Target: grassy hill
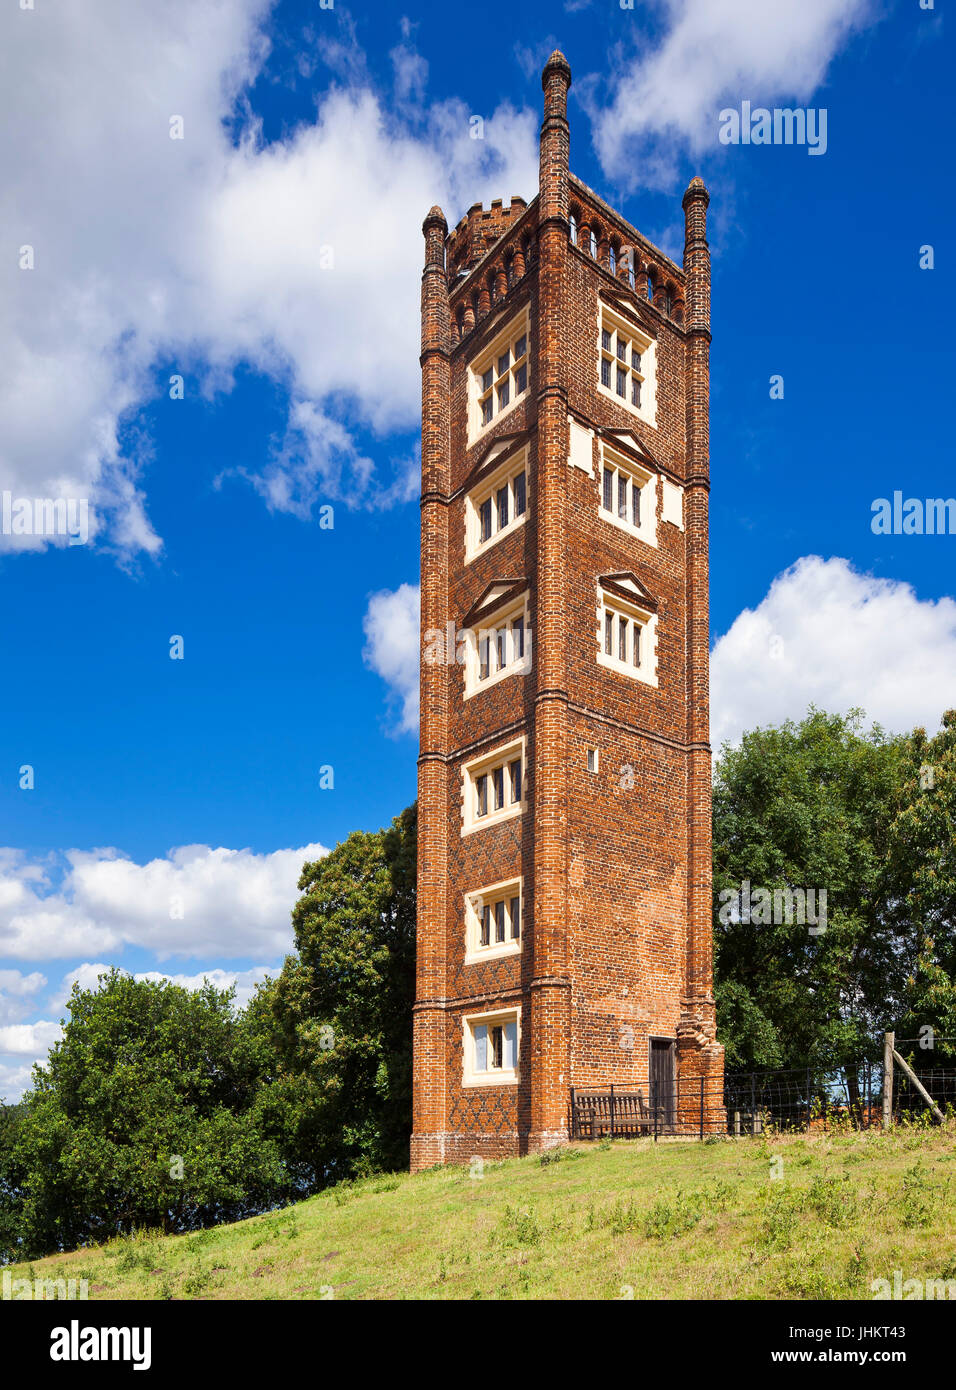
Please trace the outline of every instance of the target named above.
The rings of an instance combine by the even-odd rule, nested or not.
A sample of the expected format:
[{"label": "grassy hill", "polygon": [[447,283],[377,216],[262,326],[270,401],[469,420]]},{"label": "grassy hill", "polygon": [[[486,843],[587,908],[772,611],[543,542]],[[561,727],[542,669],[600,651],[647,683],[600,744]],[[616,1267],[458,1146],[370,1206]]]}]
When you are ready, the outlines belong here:
[{"label": "grassy hill", "polygon": [[638,1141],[572,1146],[551,1156],[380,1177],[341,1186],[282,1211],[183,1237],[145,1234],[12,1268],[13,1278],[88,1278],[91,1299],[254,1299],[751,1298],[806,1297],[871,1299],[870,1281],[901,1269],[903,1279],[956,1278],[956,1128],[941,1129],[691,1143]]}]

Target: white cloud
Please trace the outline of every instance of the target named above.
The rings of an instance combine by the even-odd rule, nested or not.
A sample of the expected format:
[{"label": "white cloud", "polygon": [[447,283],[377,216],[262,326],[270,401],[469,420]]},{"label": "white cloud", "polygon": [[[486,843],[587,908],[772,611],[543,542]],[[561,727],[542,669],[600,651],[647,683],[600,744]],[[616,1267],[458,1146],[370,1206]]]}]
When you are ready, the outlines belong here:
[{"label": "white cloud", "polygon": [[[759,105],[785,98],[806,101],[825,78],[827,68],[850,32],[864,22],[871,7],[867,0],[699,0],[661,0],[668,30],[659,46],[629,53],[614,77],[612,102],[605,110],[592,109],[597,150],[605,171],[633,185],[668,186],[675,176],[676,152],[681,146],[695,152],[716,147],[718,109],[748,99]],[[590,102],[596,84],[589,82],[583,85]]]},{"label": "white cloud", "polygon": [[266,854],[197,845],[178,847],[163,858],[139,865],[112,849],[67,852],[64,880],[53,890],[49,865],[39,865],[15,850],[0,851],[0,955],[25,959],[49,959],[119,951],[131,944],[154,952],[161,961],[169,956],[247,958],[272,961],[291,947],[290,911],[295,901],[302,864],[328,853],[320,844]]},{"label": "white cloud", "polygon": [[46,977],[37,971],[27,975],[15,969],[0,969],[0,1025],[15,1023],[21,1019],[35,1007],[33,996],[47,985]]},{"label": "white cloud", "polygon": [[[151,398],[167,396],[169,371],[183,372],[190,390],[228,389],[239,362],[269,374],[290,393],[289,436],[257,483],[271,507],[304,514],[319,496],[399,500],[408,486],[353,442],[353,425],[375,436],[416,426],[419,404],[418,337],[422,218],[433,202],[443,203],[451,223],[475,199],[535,190],[537,113],[502,107],[486,120],[483,141],[469,139],[468,108],[458,100],[422,105],[427,68],[407,41],[395,51],[401,114],[389,110],[371,87],[346,16],[324,15],[318,47],[348,80],[320,97],[315,117],[268,146],[248,112],[238,146],[227,133],[269,51],[263,32],[271,0],[197,5],[190,1],[60,0],[55,18],[5,8],[0,78],[17,134],[6,143],[0,217],[4,245],[35,247],[36,269],[8,273],[0,303],[0,350],[8,367],[0,384],[0,481],[16,495],[90,497],[100,538],[126,552],[157,552],[161,543],[149,522],[144,488],[150,448],[123,429],[132,411]],[[49,543],[41,537],[0,537],[0,545],[34,547]],[[183,117],[184,140],[168,138],[172,116]]]},{"label": "white cloud", "polygon": [[371,596],[363,625],[367,643],[363,654],[367,664],[385,680],[400,707],[397,732],[416,732],[418,727],[419,707],[420,587],[404,583],[395,591],[382,591]]},{"label": "white cloud", "polygon": [[281,963],[270,967],[263,966],[237,972],[216,968],[189,975],[178,974],[170,975],[155,971],[136,973],[135,979],[157,981],[166,980],[185,989],[198,990],[207,981],[220,991],[236,986],[234,1008],[244,1008],[255,994],[255,987],[269,975],[277,976],[281,969]]},{"label": "white cloud", "polygon": [[716,751],[724,740],[736,741],[743,730],[802,717],[811,703],[828,711],[843,712],[857,705],[892,732],[905,732],[920,724],[935,731],[942,713],[956,702],[956,602],[949,598],[921,601],[908,583],[860,574],[843,558],[804,557],[775,579],[766,597],[753,609],[744,610],[714,646],[711,659],[712,743]]},{"label": "white cloud", "polygon": [[42,1020],[37,1022],[0,1027],[0,1054],[29,1057],[31,1061],[41,1054],[45,1055],[49,1049],[63,1035],[59,1022]]},{"label": "white cloud", "polygon": [[32,1066],[19,1061],[10,1061],[0,1057],[0,1100],[10,1104],[17,1102],[30,1083]]}]

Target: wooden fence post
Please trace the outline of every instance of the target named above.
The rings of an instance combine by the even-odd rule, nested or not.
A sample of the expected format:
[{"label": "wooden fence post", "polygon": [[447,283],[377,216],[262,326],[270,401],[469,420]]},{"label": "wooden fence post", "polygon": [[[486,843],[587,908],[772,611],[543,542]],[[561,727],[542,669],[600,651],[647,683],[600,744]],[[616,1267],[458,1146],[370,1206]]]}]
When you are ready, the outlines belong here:
[{"label": "wooden fence post", "polygon": [[902,1056],[894,1048],[892,1051],[891,1066],[893,1058],[898,1063],[940,1122],[944,1121],[945,1117],[931,1096],[922,1084],[916,1074]]},{"label": "wooden fence post", "polygon": [[893,1082],[893,1057],[895,1045],[895,1032],[885,1032],[884,1037],[884,1063],[882,1123],[884,1131],[888,1131],[892,1124]]}]

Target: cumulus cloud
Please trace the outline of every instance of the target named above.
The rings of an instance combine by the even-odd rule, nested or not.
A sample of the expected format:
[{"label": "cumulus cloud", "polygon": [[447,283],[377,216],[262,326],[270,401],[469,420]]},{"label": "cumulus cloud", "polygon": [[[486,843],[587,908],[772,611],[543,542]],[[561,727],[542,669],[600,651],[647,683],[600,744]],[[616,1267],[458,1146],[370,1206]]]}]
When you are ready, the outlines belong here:
[{"label": "cumulus cloud", "polygon": [[32,1061],[42,1054],[46,1054],[51,1046],[61,1037],[62,1031],[59,1022],[41,1020],[37,1022],[0,1027],[0,1054],[29,1057]]},{"label": "cumulus cloud", "polygon": [[404,583],[396,591],[380,591],[371,596],[363,623],[366,641],[363,655],[366,663],[384,679],[390,689],[390,696],[399,709],[396,733],[417,732],[419,716],[419,667],[420,587]]},{"label": "cumulus cloud", "polygon": [[[238,0],[228,5],[172,0],[160,7],[145,0],[60,0],[55,19],[7,8],[0,76],[16,128],[6,146],[0,210],[3,244],[33,249],[34,269],[8,270],[0,297],[0,350],[8,367],[0,384],[0,480],[15,496],[89,497],[93,535],[125,552],[156,553],[162,545],[149,520],[146,494],[150,446],[129,428],[140,405],[167,392],[171,370],[208,393],[227,389],[240,362],[271,376],[289,396],[289,434],[257,483],[269,506],[303,515],[319,496],[400,500],[408,491],[350,437],[353,426],[377,435],[416,425],[419,399],[417,326],[423,214],[438,200],[453,221],[473,199],[534,190],[536,113],[503,106],[487,118],[482,141],[469,139],[468,109],[460,100],[426,104],[427,65],[417,57],[407,25],[395,54],[398,113],[372,87],[347,18],[330,12],[319,48],[330,63],[341,49],[344,81],[318,97],[315,117],[268,144],[248,107],[248,89],[267,61],[271,0]],[[49,537],[0,537],[6,547],[42,547]],[[183,139],[170,139],[171,120],[181,118]]]},{"label": "cumulus cloud", "polygon": [[120,952],[125,946],[140,946],[160,958],[209,956],[263,960],[279,959],[291,946],[290,914],[303,861],[322,858],[328,850],[317,844],[265,854],[200,845],[180,846],[165,857],[139,865],[113,849],[66,852],[62,881],[54,888],[51,863],[37,864],[18,851],[0,851],[0,956],[37,960]]},{"label": "cumulus cloud", "polygon": [[[696,153],[716,145],[718,109],[748,99],[761,105],[785,98],[806,101],[823,81],[830,63],[851,31],[865,22],[871,8],[868,0],[668,0],[660,5],[666,29],[662,41],[651,48],[641,33],[641,48],[628,50],[612,80],[612,101],[602,110],[591,105],[596,148],[605,171],[630,185],[669,186],[676,174],[675,151],[680,148]],[[590,102],[594,97],[596,82],[584,86]]]},{"label": "cumulus cloud", "polygon": [[744,610],[714,646],[711,659],[712,744],[716,750],[724,740],[737,741],[743,730],[803,716],[811,703],[829,711],[843,712],[856,705],[892,732],[905,732],[920,724],[935,731],[942,713],[956,702],[956,603],[952,599],[920,600],[909,583],[859,574],[846,559],[808,556],[778,576],[757,608]]},{"label": "cumulus cloud", "polygon": [[46,977],[37,971],[27,975],[15,969],[0,969],[0,1025],[7,1025],[19,1021],[35,1008],[33,997],[47,985]]}]

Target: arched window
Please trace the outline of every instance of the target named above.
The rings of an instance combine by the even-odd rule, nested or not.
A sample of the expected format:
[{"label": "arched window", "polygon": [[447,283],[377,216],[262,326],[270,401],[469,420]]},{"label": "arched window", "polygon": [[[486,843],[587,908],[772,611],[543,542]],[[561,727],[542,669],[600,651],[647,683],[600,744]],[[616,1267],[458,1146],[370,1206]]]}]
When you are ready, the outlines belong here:
[{"label": "arched window", "polygon": [[577,209],[571,208],[569,215],[569,239],[572,245],[577,245],[578,239],[578,228]]},{"label": "arched window", "polygon": [[464,319],[465,311],[463,303],[459,305],[456,311],[456,317],[458,333],[458,338],[461,339],[464,333]]},{"label": "arched window", "polygon": [[673,312],[673,305],[674,301],[673,296],[673,285],[668,283],[665,294],[665,311],[670,316]]},{"label": "arched window", "polygon": [[649,301],[653,303],[654,297],[654,270],[649,266],[647,274],[647,297]]},{"label": "arched window", "polygon": [[505,269],[507,286],[510,289],[514,283],[514,254],[510,252],[505,256]]},{"label": "arched window", "polygon": [[636,279],[635,264],[635,256],[633,251],[629,253],[628,264],[628,282],[631,288],[635,288]]},{"label": "arched window", "polygon": [[598,239],[596,226],[592,225],[589,230],[588,248],[590,253],[593,258],[597,259],[598,251]]},{"label": "arched window", "polygon": [[609,270],[612,275],[616,275],[617,271],[617,248],[615,243],[611,242],[609,246]]}]

